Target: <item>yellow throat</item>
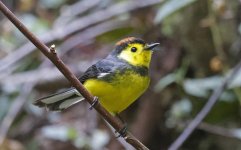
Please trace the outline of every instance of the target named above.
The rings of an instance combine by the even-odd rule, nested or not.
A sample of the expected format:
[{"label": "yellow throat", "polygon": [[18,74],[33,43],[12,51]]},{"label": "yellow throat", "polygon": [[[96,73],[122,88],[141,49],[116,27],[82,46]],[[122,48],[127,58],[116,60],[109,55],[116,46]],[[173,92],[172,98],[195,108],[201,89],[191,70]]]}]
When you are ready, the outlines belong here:
[{"label": "yellow throat", "polygon": [[[147,50],[146,51],[145,46],[147,46],[139,43],[134,43],[130,44],[123,50],[122,51],[117,57],[126,61],[132,65],[135,66],[144,66],[148,68],[149,68],[150,63],[152,54],[152,52],[151,50]],[[136,50],[134,53],[133,50],[136,49]]]}]

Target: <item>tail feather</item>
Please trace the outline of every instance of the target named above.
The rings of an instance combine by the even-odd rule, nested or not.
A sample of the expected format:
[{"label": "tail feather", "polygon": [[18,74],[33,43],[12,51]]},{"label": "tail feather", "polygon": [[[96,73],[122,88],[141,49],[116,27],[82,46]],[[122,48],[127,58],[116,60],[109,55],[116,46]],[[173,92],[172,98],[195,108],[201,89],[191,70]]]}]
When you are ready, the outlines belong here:
[{"label": "tail feather", "polygon": [[71,89],[60,93],[54,94],[40,99],[36,100],[33,104],[39,107],[45,107],[50,110],[53,111],[60,111],[65,109],[83,100],[85,100],[84,99],[80,93],[75,89]]}]

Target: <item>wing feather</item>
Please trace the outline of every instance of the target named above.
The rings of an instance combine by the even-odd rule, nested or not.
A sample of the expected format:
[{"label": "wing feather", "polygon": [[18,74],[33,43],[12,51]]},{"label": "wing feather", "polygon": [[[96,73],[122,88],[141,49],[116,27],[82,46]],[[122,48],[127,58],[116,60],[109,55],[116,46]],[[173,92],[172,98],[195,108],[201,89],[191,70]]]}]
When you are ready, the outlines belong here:
[{"label": "wing feather", "polygon": [[83,85],[86,80],[95,78],[97,78],[95,79],[100,78],[110,75],[114,72],[115,72],[116,67],[115,66],[115,62],[111,61],[113,60],[106,59],[104,59],[100,61],[88,68],[86,72],[85,71],[84,75],[79,78],[80,81]]}]

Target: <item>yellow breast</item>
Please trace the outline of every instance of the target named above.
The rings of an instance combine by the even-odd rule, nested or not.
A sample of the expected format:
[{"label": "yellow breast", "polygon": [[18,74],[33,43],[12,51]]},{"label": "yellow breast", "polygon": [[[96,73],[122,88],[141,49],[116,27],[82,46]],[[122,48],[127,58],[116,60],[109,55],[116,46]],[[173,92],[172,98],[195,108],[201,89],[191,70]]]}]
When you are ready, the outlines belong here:
[{"label": "yellow breast", "polygon": [[148,76],[142,76],[138,74],[133,71],[127,71],[124,73],[120,73],[113,76],[111,81],[105,81],[97,79],[90,79],[85,82],[84,85],[91,93],[92,94],[98,97],[99,97],[100,102],[109,112],[114,113],[118,113],[122,111],[126,108],[132,103],[146,90],[149,85],[150,80]]}]

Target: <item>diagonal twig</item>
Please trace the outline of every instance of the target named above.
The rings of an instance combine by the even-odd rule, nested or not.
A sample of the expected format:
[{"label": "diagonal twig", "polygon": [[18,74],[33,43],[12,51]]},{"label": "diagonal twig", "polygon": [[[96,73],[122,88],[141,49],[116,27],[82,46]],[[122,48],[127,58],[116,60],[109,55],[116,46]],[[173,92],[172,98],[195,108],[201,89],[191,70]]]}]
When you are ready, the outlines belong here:
[{"label": "diagonal twig", "polygon": [[[5,16],[26,36],[40,51],[54,63],[59,70],[71,83],[91,105],[94,101],[94,96],[90,94],[80,82],[77,78],[64,63],[60,59],[57,55],[56,53],[52,53],[46,45],[41,42],[38,38],[25,27],[9,9],[0,1],[0,9]],[[120,121],[113,116],[103,107],[98,103],[97,105],[93,105],[93,106],[104,119],[110,124],[111,124],[116,131],[120,131],[122,130],[124,126],[121,121]],[[123,139],[137,149],[138,149],[144,150],[149,149],[144,145],[132,135],[128,132],[127,133],[123,138]]]},{"label": "diagonal twig", "polygon": [[59,26],[59,25],[63,26],[65,25],[78,16],[88,11],[99,4],[102,1],[100,0],[81,0],[83,1],[78,1],[75,3],[71,5],[67,6],[65,6],[63,11],[61,11],[60,15],[54,22],[53,26],[54,28]]},{"label": "diagonal twig", "polygon": [[237,74],[241,67],[241,60],[233,69],[231,73],[227,76],[226,77],[223,82],[212,94],[205,105],[202,109],[197,115],[185,129],[182,133],[172,144],[169,148],[169,150],[177,150],[187,139],[190,135],[197,127],[207,115],[213,107],[215,103],[216,103],[220,96],[223,92],[228,86],[229,84],[234,78]]},{"label": "diagonal twig", "polygon": [[[163,2],[165,0],[149,0],[147,1],[131,1],[119,3],[109,7],[109,8],[97,11],[96,12],[81,18],[77,19],[74,21],[68,24],[68,26],[59,26],[54,29],[49,31],[45,34],[39,37],[40,40],[44,43],[49,43],[55,40],[61,39],[69,35],[93,25],[110,19],[117,16],[134,10],[140,8],[149,6]],[[35,49],[34,45],[30,42],[28,42],[12,53],[8,55],[1,60],[0,61],[0,72],[5,70],[35,50]]]},{"label": "diagonal twig", "polygon": [[212,125],[207,123],[201,123],[198,127],[198,129],[208,132],[212,134],[214,134],[228,138],[232,138],[234,139],[241,140],[239,133],[241,129],[239,128],[232,128],[230,129],[222,127],[216,125]]}]

